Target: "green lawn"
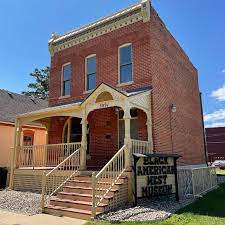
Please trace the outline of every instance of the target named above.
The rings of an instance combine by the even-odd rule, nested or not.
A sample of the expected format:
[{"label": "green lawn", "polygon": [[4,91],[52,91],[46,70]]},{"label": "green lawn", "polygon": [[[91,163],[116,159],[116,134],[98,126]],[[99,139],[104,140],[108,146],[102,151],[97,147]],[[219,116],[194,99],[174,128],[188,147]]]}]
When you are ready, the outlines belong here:
[{"label": "green lawn", "polygon": [[225,170],[217,169],[216,168],[216,173],[219,174],[225,175]]},{"label": "green lawn", "polygon": [[114,224],[123,225],[134,225],[138,224],[143,225],[224,225],[225,223],[225,183],[218,188],[218,189],[213,191],[209,193],[203,198],[198,200],[194,203],[184,208],[179,211],[174,215],[166,220],[162,221],[144,222],[117,222],[113,223],[105,222],[89,222],[85,225],[110,225]]}]

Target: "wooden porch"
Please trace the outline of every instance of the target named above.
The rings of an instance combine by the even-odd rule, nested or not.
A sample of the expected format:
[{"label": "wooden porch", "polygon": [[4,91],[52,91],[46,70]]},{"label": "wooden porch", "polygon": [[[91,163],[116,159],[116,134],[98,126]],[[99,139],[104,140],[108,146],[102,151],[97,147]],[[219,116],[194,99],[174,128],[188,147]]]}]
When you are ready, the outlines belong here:
[{"label": "wooden porch", "polygon": [[[42,196],[41,207],[46,212],[62,215],[82,216],[86,215],[94,217],[100,212],[111,210],[120,205],[132,200],[132,184],[131,180],[132,166],[132,153],[152,153],[153,149],[150,98],[150,92],[146,91],[136,94],[124,94],[102,83],[82,104],[74,104],[67,106],[60,106],[45,110],[21,115],[17,118],[14,145],[11,160],[11,167],[10,188],[18,190],[31,190],[41,192]],[[107,162],[102,164],[99,170],[95,171],[91,170],[88,171],[87,164],[88,157],[87,152],[87,145],[88,115],[93,111],[112,107],[121,108],[123,111],[124,133],[122,146],[118,145],[115,152],[107,158]],[[35,146],[21,146],[21,127],[24,123],[28,123],[33,121],[40,122],[46,125],[47,129],[46,136],[48,141],[48,134],[49,118],[53,116],[68,117],[75,117],[80,118],[81,123],[81,142],[69,143],[50,144]],[[146,114],[145,121],[146,131],[145,133],[147,141],[131,139],[131,123],[132,117],[130,112],[133,108],[137,108],[141,110]],[[88,211],[79,211],[87,206],[91,209]],[[70,130],[70,123],[68,123],[67,130]],[[68,135],[67,142],[71,141]]]}]

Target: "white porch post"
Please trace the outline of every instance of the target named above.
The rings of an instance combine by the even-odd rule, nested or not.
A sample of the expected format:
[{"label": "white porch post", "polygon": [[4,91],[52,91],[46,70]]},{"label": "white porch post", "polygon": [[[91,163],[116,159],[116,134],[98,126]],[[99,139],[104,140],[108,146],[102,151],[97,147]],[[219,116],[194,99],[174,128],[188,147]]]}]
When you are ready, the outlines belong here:
[{"label": "white porch post", "polygon": [[152,127],[152,122],[151,113],[148,113],[147,116],[147,123],[146,121],[148,136],[148,141],[150,144],[150,151],[153,151],[153,142]]},{"label": "white porch post", "polygon": [[68,121],[68,125],[67,136],[67,143],[70,143],[71,137],[70,133],[71,135],[71,117]]},{"label": "white porch post", "polygon": [[131,118],[130,113],[130,109],[128,106],[125,110],[124,114],[125,130],[125,136],[124,143],[127,147],[127,149],[126,153],[127,153],[125,157],[125,161],[126,165],[125,166],[127,171],[131,171],[131,151],[132,145],[131,145],[130,128],[130,120]]},{"label": "white porch post", "polygon": [[14,170],[16,167],[17,169],[18,159],[18,147],[20,146],[21,138],[22,127],[19,121],[18,120],[17,118],[15,124],[14,142],[14,146],[12,152],[11,150],[12,156],[11,154],[11,159],[10,180],[9,188],[12,189],[13,189]]},{"label": "white porch post", "polygon": [[86,170],[86,158],[87,142],[87,121],[85,117],[84,116],[81,122],[82,126],[82,135],[81,148],[80,163],[81,170]]}]

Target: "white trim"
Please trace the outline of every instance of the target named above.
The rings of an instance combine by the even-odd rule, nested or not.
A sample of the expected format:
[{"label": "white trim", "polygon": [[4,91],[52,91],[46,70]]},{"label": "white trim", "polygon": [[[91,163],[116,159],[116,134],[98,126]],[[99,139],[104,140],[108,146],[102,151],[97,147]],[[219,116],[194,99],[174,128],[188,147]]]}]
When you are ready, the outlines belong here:
[{"label": "white trim", "polygon": [[92,89],[88,90],[87,87],[87,61],[90,57],[91,58],[95,57],[96,61],[96,82],[97,80],[97,59],[96,54],[91,54],[85,57],[85,89],[84,94],[90,93],[96,89]]},{"label": "white trim", "polygon": [[60,80],[61,84],[61,93],[59,98],[61,99],[62,98],[67,98],[71,96],[69,95],[63,95],[63,78],[64,80],[63,74],[63,70],[65,66],[70,65],[71,69],[70,80],[70,94],[71,92],[71,83],[72,71],[71,62],[66,62],[68,63],[63,64],[61,68],[61,82]]},{"label": "white trim", "polygon": [[116,87],[120,87],[130,85],[134,83],[133,81],[128,81],[130,82],[121,83],[116,85]]},{"label": "white trim", "polygon": [[70,95],[66,95],[64,96],[60,96],[59,99],[71,98],[70,97],[72,96]]},{"label": "white trim", "polygon": [[[117,87],[125,85],[129,85],[133,83],[133,47],[132,43],[126,43],[124,44],[119,46],[118,49],[118,80]],[[122,83],[120,81],[120,49],[128,46],[131,46],[131,60],[132,68],[131,81]]]},{"label": "white trim", "polygon": [[207,167],[207,164],[203,163],[205,164],[188,165],[184,166],[179,166],[176,168],[181,169],[190,169],[203,168]]}]

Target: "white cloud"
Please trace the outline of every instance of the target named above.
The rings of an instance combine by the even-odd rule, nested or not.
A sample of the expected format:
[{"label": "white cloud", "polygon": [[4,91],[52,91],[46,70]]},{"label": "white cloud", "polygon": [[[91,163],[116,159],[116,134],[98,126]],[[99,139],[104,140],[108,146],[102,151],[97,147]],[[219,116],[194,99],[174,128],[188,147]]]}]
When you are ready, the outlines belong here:
[{"label": "white cloud", "polygon": [[217,121],[224,120],[225,120],[225,108],[223,109],[221,109],[209,114],[205,114],[204,116],[204,120],[205,122],[209,122],[213,123]]},{"label": "white cloud", "polygon": [[225,127],[225,121],[221,122],[217,122],[209,123],[205,125],[206,128],[219,127]]},{"label": "white cloud", "polygon": [[215,98],[220,101],[225,101],[225,83],[222,87],[212,92],[211,96]]},{"label": "white cloud", "polygon": [[220,72],[225,73],[225,69],[224,69]]}]

